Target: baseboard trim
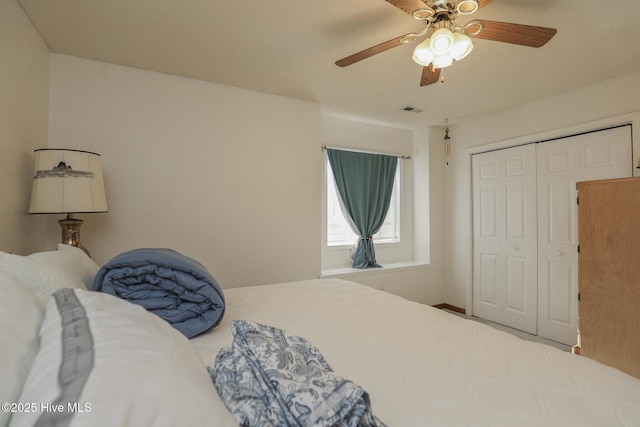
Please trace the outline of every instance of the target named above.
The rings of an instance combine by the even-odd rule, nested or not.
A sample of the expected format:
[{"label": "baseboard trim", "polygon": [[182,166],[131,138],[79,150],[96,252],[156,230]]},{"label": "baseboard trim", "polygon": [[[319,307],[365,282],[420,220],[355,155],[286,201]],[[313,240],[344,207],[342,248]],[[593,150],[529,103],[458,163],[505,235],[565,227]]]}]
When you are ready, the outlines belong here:
[{"label": "baseboard trim", "polygon": [[439,309],[446,309],[459,313],[467,315],[466,314],[466,310],[462,308],[446,303],[440,303],[442,304],[437,304],[432,306]]}]

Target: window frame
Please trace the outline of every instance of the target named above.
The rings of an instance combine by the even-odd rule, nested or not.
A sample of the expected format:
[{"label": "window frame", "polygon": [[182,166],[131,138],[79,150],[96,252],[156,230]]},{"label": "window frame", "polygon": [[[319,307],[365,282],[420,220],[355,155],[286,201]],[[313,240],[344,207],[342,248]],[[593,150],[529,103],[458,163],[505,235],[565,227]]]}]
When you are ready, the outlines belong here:
[{"label": "window frame", "polygon": [[326,193],[326,154],[324,150],[326,146],[322,145],[322,155],[318,157],[319,178],[316,182],[319,187],[321,203],[319,214],[320,259],[321,277],[334,277],[370,275],[409,265],[429,265],[429,249],[430,241],[429,226],[430,208],[428,191],[429,185],[429,141],[415,140],[410,144],[395,134],[383,142],[376,139],[366,147],[359,143],[343,143],[341,149],[396,156],[401,159],[400,203],[401,209],[400,220],[400,243],[383,243],[376,246],[376,259],[383,269],[353,269],[350,255],[354,246],[327,246]]}]

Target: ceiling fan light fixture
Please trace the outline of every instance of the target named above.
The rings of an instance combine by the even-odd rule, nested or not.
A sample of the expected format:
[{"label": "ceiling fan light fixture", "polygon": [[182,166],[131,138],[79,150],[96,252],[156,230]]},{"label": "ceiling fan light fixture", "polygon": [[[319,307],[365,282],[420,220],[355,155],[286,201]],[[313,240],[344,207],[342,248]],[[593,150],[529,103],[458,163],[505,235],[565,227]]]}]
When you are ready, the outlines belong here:
[{"label": "ceiling fan light fixture", "polygon": [[454,43],[454,37],[452,32],[448,29],[443,27],[436,30],[433,34],[430,39],[430,45],[431,49],[435,55],[443,55],[448,53],[451,49]]},{"label": "ceiling fan light fixture", "polygon": [[460,15],[468,15],[473,13],[479,8],[479,4],[477,0],[462,0],[456,5],[456,9]]},{"label": "ceiling fan light fixture", "polygon": [[432,62],[435,57],[435,55],[432,51],[430,47],[430,39],[428,38],[420,43],[414,50],[412,58],[417,64],[424,66],[428,66]]},{"label": "ceiling fan light fixture", "polygon": [[542,47],[557,33],[557,29],[544,27],[480,19],[472,19],[464,25],[455,22],[459,15],[470,15],[494,0],[385,0],[389,3],[418,20],[423,21],[424,27],[422,31],[403,35],[371,47],[336,61],[335,64],[341,67],[347,66],[398,46],[425,38],[412,52],[412,59],[423,68],[419,86],[431,85],[439,80],[443,81],[444,68],[452,65],[453,61],[459,61],[467,57],[474,47],[471,39],[476,38],[531,47]]},{"label": "ceiling fan light fixture", "polygon": [[451,66],[453,62],[453,58],[449,55],[447,54],[443,54],[445,55],[437,55],[433,60],[433,66],[436,68],[441,68],[439,69],[445,68]]},{"label": "ceiling fan light fixture", "polygon": [[473,44],[470,38],[463,34],[458,33],[454,33],[454,44],[449,54],[457,61],[459,61],[466,57],[473,49]]}]

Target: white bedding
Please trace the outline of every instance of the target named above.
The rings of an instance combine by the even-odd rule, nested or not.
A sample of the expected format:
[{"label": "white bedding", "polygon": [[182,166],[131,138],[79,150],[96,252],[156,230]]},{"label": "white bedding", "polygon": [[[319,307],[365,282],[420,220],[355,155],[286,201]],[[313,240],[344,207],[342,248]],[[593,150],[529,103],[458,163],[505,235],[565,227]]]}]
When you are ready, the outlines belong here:
[{"label": "white bedding", "polygon": [[[0,426],[31,426],[51,419],[53,409],[66,402],[68,426],[128,426],[132,427],[188,425],[192,426],[237,427],[237,423],[217,394],[205,366],[213,366],[220,348],[232,346],[231,322],[236,319],[258,322],[303,337],[317,347],[337,374],[358,384],[369,393],[373,414],[391,427],[434,426],[640,426],[640,380],[594,361],[536,343],[527,342],[484,325],[351,282],[327,279],[224,290],[227,311],[219,327],[189,340],[160,318],[136,305],[110,295],[84,290],[83,282],[97,268],[81,250],[65,248],[24,258],[0,252],[1,321],[0,394],[4,398]],[[45,310],[36,295],[46,296],[55,291]]]},{"label": "white bedding", "polygon": [[[458,426],[640,426],[640,380],[591,360],[541,344],[528,342],[478,323],[347,281],[324,279],[273,285],[230,289],[225,290],[227,312],[221,325],[212,331],[191,340],[207,365],[214,366],[217,351],[232,344],[231,321],[235,319],[249,320],[277,327],[306,338],[318,347],[334,370],[367,390],[371,398],[373,413],[391,427]],[[229,422],[217,427],[237,426],[232,417],[224,417]],[[214,406],[225,409],[219,400]]]}]

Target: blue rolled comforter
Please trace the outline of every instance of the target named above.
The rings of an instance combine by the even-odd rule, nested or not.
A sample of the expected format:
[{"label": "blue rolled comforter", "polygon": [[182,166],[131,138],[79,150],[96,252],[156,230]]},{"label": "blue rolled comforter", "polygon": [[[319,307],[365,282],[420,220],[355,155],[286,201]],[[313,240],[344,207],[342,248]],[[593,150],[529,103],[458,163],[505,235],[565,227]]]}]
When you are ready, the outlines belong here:
[{"label": "blue rolled comforter", "polygon": [[195,260],[170,249],[156,248],[142,248],[125,252],[115,257],[101,267],[93,282],[92,290],[111,294],[143,307],[167,321],[175,328],[189,338],[193,337],[218,325],[222,320],[225,309],[224,294],[214,278],[202,264]]}]

